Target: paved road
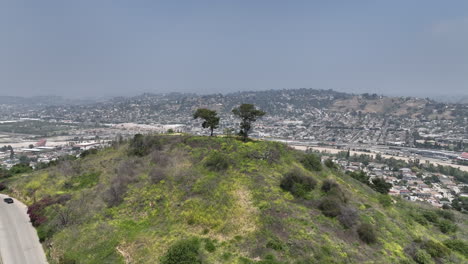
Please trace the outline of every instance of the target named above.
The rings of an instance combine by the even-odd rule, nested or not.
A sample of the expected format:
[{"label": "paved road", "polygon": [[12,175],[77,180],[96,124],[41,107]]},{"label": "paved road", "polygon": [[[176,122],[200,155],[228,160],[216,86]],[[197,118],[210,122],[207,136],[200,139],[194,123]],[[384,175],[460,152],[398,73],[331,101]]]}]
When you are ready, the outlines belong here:
[{"label": "paved road", "polygon": [[2,200],[8,196],[1,194],[0,195],[0,263],[5,264],[43,264],[47,263],[45,255],[42,246],[39,241],[36,230],[33,227],[29,221],[29,218],[27,214],[27,207],[23,204],[15,199],[13,204],[7,204]]}]

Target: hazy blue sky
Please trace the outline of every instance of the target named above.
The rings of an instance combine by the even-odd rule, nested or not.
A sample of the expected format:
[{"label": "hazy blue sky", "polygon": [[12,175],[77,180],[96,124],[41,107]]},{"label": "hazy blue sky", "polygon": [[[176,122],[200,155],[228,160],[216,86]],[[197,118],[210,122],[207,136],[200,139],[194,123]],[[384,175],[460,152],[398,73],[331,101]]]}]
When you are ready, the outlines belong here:
[{"label": "hazy blue sky", "polygon": [[239,1],[207,1],[71,0],[41,1],[0,0],[0,95],[27,95],[50,94],[73,96],[129,95],[144,92],[167,92],[171,91],[204,93],[308,87],[353,92],[368,92],[402,94],[468,94],[468,0],[415,0],[291,1],[257,0]]}]

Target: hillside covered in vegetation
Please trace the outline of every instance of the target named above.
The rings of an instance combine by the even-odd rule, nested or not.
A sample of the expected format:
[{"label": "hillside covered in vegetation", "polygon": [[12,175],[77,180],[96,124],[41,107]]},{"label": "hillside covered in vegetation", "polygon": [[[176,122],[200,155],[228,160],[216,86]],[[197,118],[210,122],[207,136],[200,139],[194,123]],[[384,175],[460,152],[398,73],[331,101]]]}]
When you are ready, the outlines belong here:
[{"label": "hillside covered in vegetation", "polygon": [[9,193],[28,204],[30,217],[37,229],[50,263],[263,263],[466,263],[468,256],[466,216],[458,212],[433,208],[415,204],[377,192],[382,190],[371,184],[367,185],[341,172],[329,161],[322,165],[318,157],[293,150],[279,143],[255,141],[245,143],[235,138],[200,137],[185,135],[136,135],[132,140],[121,142],[101,151],[87,151],[78,159],[63,160],[48,168],[13,176],[4,183]]}]

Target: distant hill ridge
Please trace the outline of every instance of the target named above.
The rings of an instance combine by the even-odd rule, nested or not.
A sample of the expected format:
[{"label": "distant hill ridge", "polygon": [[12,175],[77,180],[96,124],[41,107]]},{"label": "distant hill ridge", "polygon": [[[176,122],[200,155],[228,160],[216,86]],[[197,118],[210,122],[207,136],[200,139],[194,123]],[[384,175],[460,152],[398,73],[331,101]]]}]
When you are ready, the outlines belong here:
[{"label": "distant hill ridge", "polygon": [[[357,115],[358,114],[366,114],[375,115],[380,117],[391,116],[398,118],[406,118],[424,120],[444,119],[455,120],[460,124],[464,122],[464,118],[468,115],[468,104],[453,104],[441,103],[428,99],[409,97],[389,97],[373,94],[353,95],[329,90],[303,89],[293,89],[258,91],[246,91],[227,94],[215,94],[203,95],[178,93],[152,94],[148,93],[132,97],[117,97],[110,100],[86,104],[61,104],[59,99],[56,104],[31,105],[25,104],[16,112],[29,117],[46,116],[56,118],[83,120],[94,122],[158,122],[158,120],[178,120],[183,123],[190,122],[191,115],[198,108],[209,108],[217,111],[222,115],[230,115],[233,108],[243,103],[252,103],[267,112],[269,116],[275,116],[283,118],[305,118],[305,115],[311,115],[320,118],[337,113]],[[34,107],[34,112],[28,111],[30,107]]]},{"label": "distant hill ridge", "polygon": [[253,103],[272,115],[303,113],[317,111],[348,112],[358,112],[382,115],[404,116],[412,118],[417,118],[422,115],[429,117],[427,118],[452,119],[468,115],[468,104],[456,104],[440,103],[428,98],[402,97],[391,97],[367,93],[359,95],[343,93],[330,90],[324,90],[301,88],[303,89],[292,89],[257,91],[247,91],[225,94],[215,94],[203,95],[176,93],[160,94],[145,94],[138,96],[126,98],[116,98],[107,104],[111,105],[124,106],[132,105],[147,106],[157,111],[167,111],[183,113],[193,111],[198,107],[210,107],[225,113],[230,112],[232,108],[241,103]]}]

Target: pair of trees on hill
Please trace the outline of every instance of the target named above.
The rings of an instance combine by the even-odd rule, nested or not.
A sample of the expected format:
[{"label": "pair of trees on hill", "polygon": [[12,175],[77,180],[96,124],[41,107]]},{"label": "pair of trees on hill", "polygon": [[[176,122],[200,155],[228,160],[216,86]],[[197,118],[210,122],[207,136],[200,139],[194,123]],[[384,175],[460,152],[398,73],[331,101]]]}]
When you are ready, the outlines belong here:
[{"label": "pair of trees on hill", "polygon": [[[243,136],[242,137],[245,142],[252,127],[252,123],[256,121],[260,117],[264,116],[266,113],[263,111],[258,109],[252,104],[241,104],[240,106],[233,109],[232,112],[233,114],[241,119],[239,136]],[[199,108],[193,115],[194,119],[200,118],[204,120],[201,127],[210,129],[210,135],[213,136],[214,129],[218,128],[220,119],[217,115],[216,111],[204,108]]]}]

